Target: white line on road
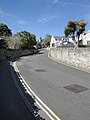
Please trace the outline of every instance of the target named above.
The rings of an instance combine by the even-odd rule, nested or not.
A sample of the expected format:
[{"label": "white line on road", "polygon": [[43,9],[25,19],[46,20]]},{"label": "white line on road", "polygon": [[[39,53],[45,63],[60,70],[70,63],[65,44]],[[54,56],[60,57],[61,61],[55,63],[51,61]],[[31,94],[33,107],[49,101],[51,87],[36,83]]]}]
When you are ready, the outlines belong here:
[{"label": "white line on road", "polygon": [[39,106],[48,116],[51,120],[61,120],[48,106],[43,103],[41,99],[37,96],[26,82],[22,76],[21,75],[16,65],[16,61],[15,63],[14,61],[13,66],[15,70],[15,71],[19,73],[19,76],[17,77],[21,78],[24,83],[25,87],[27,88],[27,92],[34,97],[34,98],[36,102]]}]

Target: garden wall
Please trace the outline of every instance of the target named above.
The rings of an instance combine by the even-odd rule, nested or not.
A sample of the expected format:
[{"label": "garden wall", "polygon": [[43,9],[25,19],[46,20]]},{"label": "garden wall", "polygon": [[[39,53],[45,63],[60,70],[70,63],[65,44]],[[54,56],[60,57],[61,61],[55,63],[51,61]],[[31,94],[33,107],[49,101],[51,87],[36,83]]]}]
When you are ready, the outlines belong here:
[{"label": "garden wall", "polygon": [[52,48],[51,50],[50,48],[49,55],[53,60],[60,62],[62,62],[69,65],[80,68],[85,70],[90,71],[90,48]]},{"label": "garden wall", "polygon": [[34,53],[37,53],[39,51],[35,50],[7,50],[4,49],[0,50],[0,60],[5,60],[7,58],[12,58],[10,59],[14,58],[21,57],[21,56],[30,55]]}]

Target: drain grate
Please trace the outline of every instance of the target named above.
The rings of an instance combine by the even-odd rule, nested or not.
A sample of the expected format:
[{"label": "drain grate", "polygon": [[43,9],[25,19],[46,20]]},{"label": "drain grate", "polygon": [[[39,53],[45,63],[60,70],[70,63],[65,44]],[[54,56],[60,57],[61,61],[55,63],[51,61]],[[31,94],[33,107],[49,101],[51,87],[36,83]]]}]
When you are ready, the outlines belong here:
[{"label": "drain grate", "polygon": [[42,69],[37,69],[34,71],[39,72],[46,72],[46,70]]},{"label": "drain grate", "polygon": [[64,88],[75,93],[78,93],[88,90],[89,88],[84,87],[77,84],[71,84],[73,85],[65,86]]}]

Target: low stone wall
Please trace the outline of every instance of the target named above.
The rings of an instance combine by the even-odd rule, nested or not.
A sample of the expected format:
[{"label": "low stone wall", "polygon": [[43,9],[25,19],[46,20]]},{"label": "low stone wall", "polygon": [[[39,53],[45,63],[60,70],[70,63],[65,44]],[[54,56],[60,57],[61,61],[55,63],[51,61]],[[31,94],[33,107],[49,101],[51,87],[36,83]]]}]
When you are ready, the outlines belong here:
[{"label": "low stone wall", "polygon": [[0,60],[5,60],[6,58],[5,53],[4,55],[3,50],[0,50]]},{"label": "low stone wall", "polygon": [[39,52],[36,50],[7,50],[3,49],[1,50],[0,51],[0,60],[5,60],[7,58],[15,58],[27,55],[31,55],[31,54]]},{"label": "low stone wall", "polygon": [[90,71],[90,48],[52,48],[51,50],[50,48],[49,55],[49,56],[53,59],[57,61],[62,62],[66,64],[72,65],[73,66],[78,67],[85,70]]}]

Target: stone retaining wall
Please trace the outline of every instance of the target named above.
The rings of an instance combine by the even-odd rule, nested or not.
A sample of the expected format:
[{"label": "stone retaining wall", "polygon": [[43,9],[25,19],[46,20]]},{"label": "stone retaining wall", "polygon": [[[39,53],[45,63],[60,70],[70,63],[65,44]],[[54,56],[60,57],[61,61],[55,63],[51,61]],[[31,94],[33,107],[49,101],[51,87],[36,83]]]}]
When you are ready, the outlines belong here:
[{"label": "stone retaining wall", "polygon": [[88,71],[90,71],[90,48],[52,48],[51,50],[50,48],[49,55],[52,59],[53,59],[57,61],[62,62],[66,64],[72,65],[73,66],[78,67],[82,69],[84,69]]},{"label": "stone retaining wall", "polygon": [[2,50],[0,50],[0,60],[2,60],[6,59],[5,53],[4,55]]},{"label": "stone retaining wall", "polygon": [[26,55],[28,55],[39,52],[36,50],[7,50],[3,49],[1,50],[0,51],[0,60],[5,60],[7,58],[13,58],[20,57]]}]

